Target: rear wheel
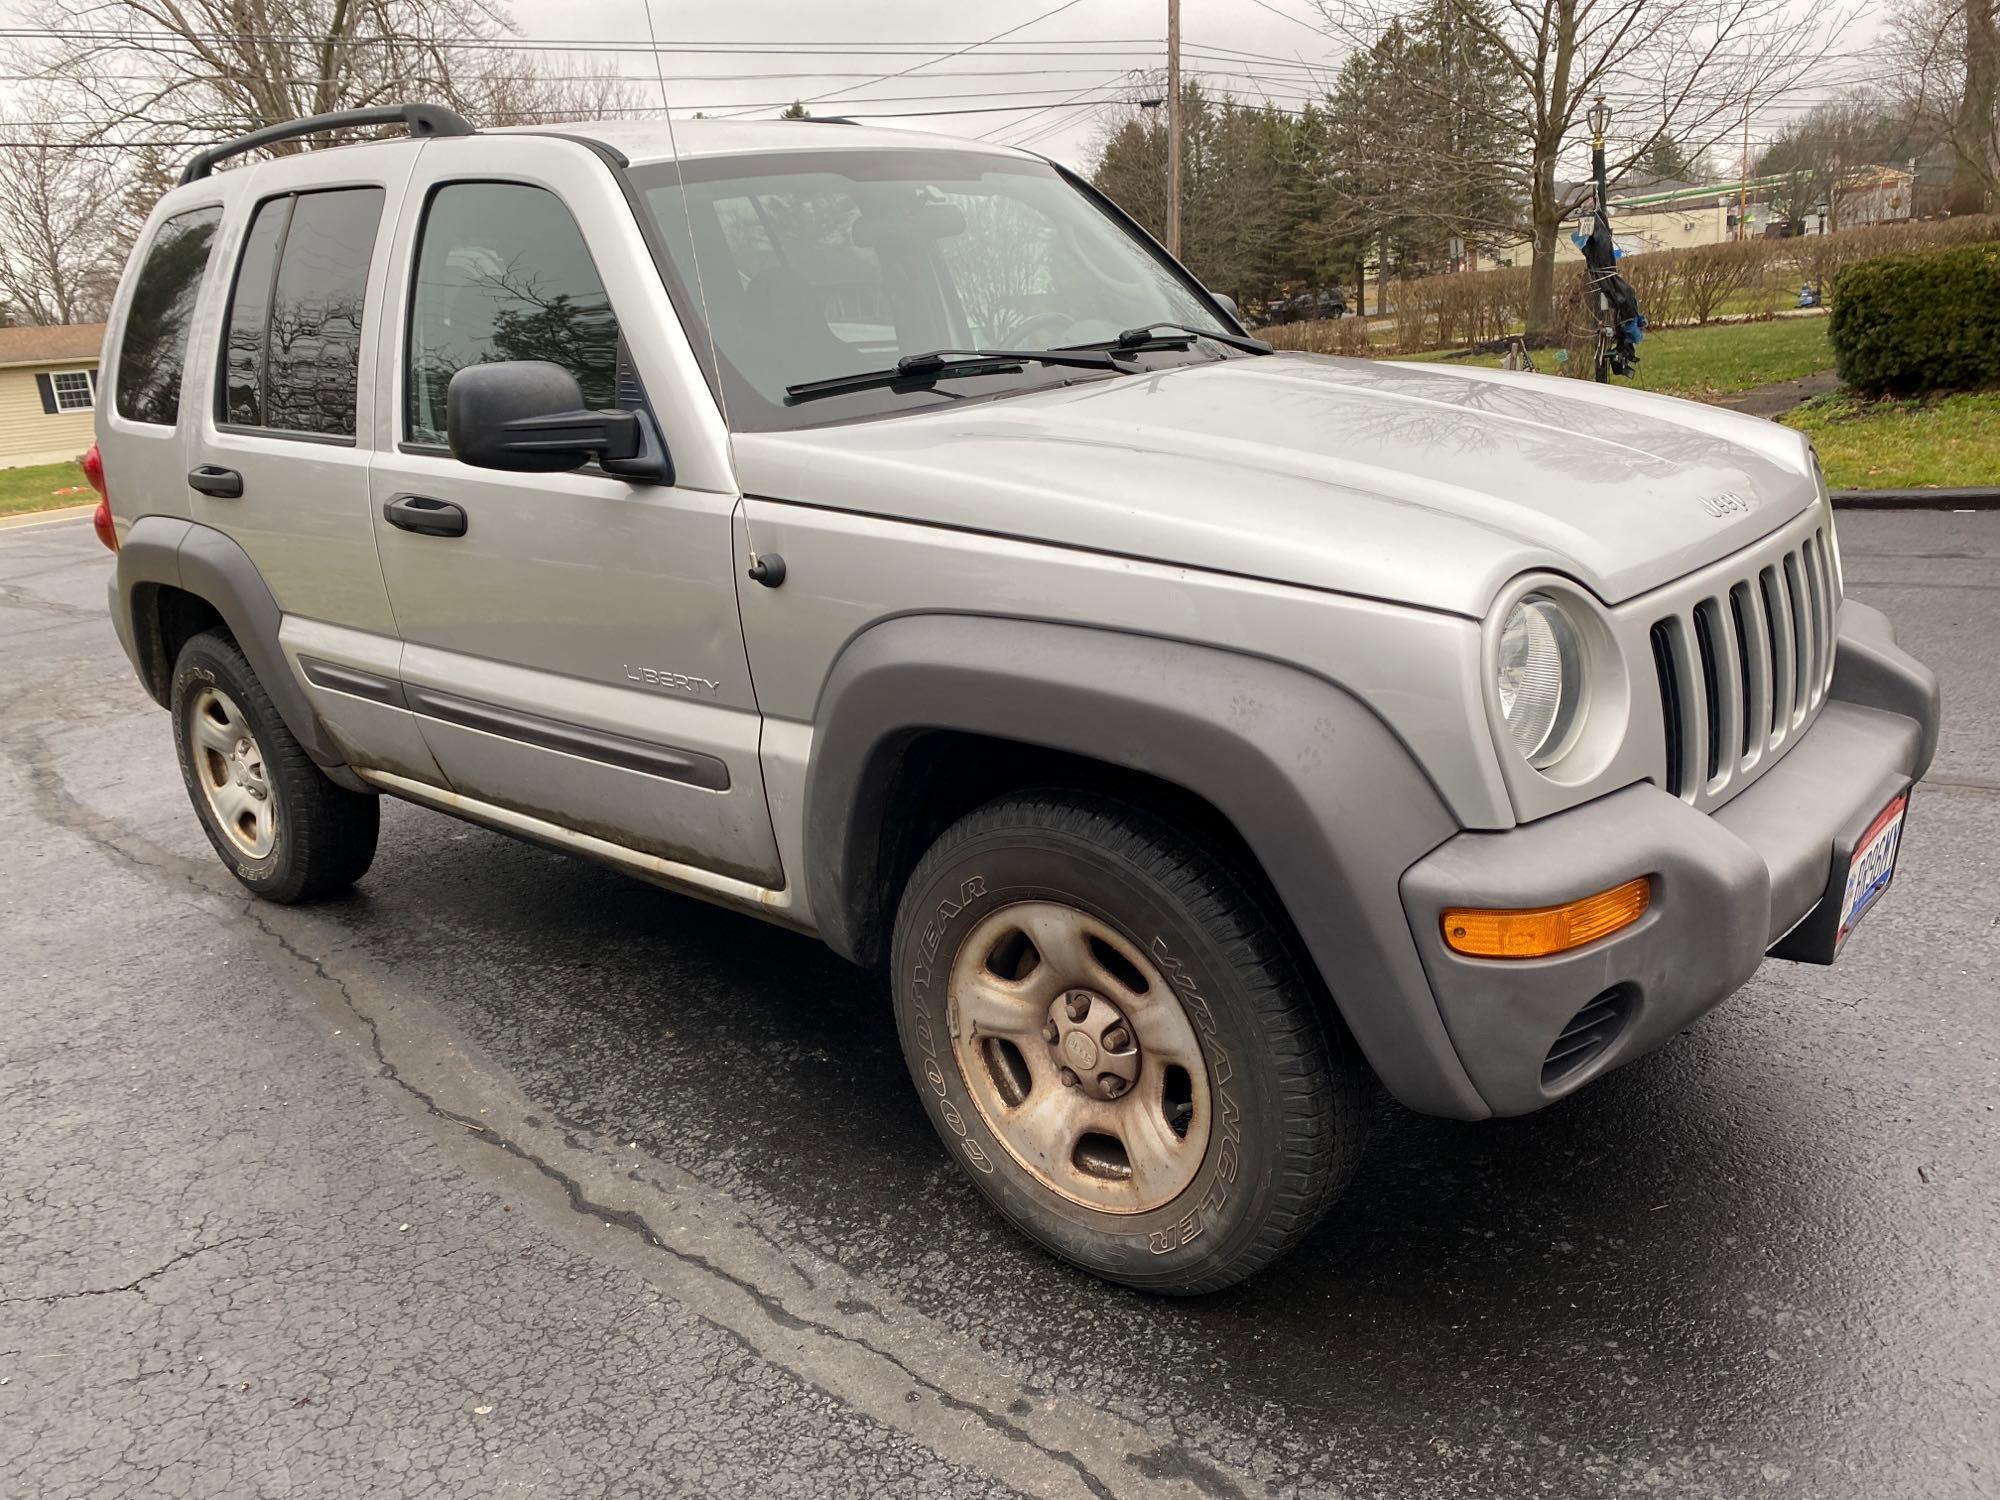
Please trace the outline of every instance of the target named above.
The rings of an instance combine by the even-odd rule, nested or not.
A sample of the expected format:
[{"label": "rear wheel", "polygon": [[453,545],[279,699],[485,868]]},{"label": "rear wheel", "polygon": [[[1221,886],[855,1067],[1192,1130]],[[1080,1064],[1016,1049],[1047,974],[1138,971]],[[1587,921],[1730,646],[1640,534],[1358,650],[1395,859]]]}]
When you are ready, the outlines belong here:
[{"label": "rear wheel", "polygon": [[242,884],[264,898],[289,904],[345,888],[366,873],[375,852],[379,822],[378,798],[337,786],[314,764],[284,723],[234,639],[219,630],[191,637],[177,659],[170,703],[177,752],[190,799],[214,848]]},{"label": "rear wheel", "polygon": [[899,910],[893,961],[899,1031],[912,1072],[940,1134],[983,1193],[1018,1227],[1057,1254],[1110,1279],[1146,1289],[1192,1294],[1227,1286],[1276,1259],[1314,1224],[1351,1175],[1365,1132],[1366,1077],[1336,1021],[1329,1025],[1256,889],[1238,871],[1147,811],[1099,797],[1054,792],[1010,797],[966,816],[941,836],[914,872]]}]

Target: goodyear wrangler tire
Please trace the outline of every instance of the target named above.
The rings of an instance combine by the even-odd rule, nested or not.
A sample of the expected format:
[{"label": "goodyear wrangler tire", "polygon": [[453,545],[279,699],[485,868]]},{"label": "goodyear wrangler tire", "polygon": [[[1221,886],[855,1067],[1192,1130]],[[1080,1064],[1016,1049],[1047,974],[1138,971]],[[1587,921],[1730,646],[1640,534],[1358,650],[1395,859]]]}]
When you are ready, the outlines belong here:
[{"label": "goodyear wrangler tire", "polygon": [[213,847],[238,881],[258,896],[283,904],[304,901],[345,888],[367,872],[377,847],[379,798],[337,786],[315,765],[283,721],[234,638],[219,630],[195,634],[180,650],[172,681],[170,708],[179,763],[192,804]]},{"label": "goodyear wrangler tire", "polygon": [[1248,880],[1153,814],[1098,796],[1051,792],[1007,797],[967,815],[938,838],[911,877],[899,909],[892,955],[898,1030],[919,1093],[949,1151],[1006,1219],[1059,1257],[1133,1288],[1180,1294],[1211,1292],[1247,1277],[1285,1252],[1311,1228],[1351,1176],[1365,1136],[1366,1073]]}]

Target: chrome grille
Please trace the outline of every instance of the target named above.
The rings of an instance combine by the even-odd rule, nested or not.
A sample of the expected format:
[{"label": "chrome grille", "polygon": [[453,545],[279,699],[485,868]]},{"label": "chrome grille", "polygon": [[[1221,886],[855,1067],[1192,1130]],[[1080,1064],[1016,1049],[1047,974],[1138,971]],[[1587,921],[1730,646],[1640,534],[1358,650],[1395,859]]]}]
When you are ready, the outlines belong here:
[{"label": "chrome grille", "polygon": [[1823,525],[1783,550],[1747,560],[1737,577],[1724,577],[1651,623],[1650,636],[1661,698],[1667,790],[1704,810],[1718,804],[1785,748],[1816,715],[1832,679],[1835,657],[1837,598]]}]

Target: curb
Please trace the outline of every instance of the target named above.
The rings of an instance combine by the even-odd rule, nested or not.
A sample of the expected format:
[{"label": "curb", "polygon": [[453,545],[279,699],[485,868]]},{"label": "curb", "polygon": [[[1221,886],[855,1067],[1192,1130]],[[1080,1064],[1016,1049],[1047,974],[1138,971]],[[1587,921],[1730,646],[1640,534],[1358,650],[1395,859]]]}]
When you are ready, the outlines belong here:
[{"label": "curb", "polygon": [[1831,492],[1835,507],[1857,509],[1974,510],[2000,510],[2000,487],[1971,487],[1967,488],[1937,488],[1842,490]]},{"label": "curb", "polygon": [[0,517],[0,531],[44,525],[91,516],[97,504],[94,500],[89,504],[18,513],[12,516]]}]

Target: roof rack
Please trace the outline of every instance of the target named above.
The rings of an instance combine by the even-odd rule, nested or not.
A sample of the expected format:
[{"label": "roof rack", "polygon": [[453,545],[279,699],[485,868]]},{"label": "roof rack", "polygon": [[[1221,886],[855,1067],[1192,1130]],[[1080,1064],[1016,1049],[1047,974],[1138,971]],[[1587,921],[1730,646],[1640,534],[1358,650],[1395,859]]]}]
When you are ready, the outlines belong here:
[{"label": "roof rack", "polygon": [[396,124],[405,125],[413,138],[474,135],[474,127],[456,112],[443,106],[415,103],[335,111],[266,127],[204,149],[192,158],[179,178],[182,185],[207,177],[220,161],[283,141],[333,130]]}]

